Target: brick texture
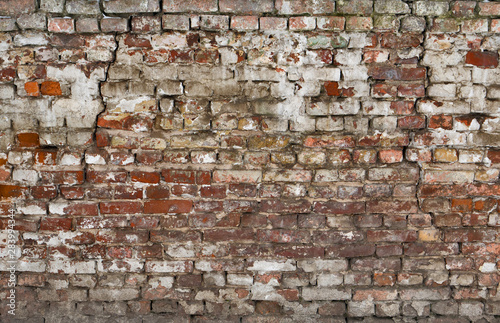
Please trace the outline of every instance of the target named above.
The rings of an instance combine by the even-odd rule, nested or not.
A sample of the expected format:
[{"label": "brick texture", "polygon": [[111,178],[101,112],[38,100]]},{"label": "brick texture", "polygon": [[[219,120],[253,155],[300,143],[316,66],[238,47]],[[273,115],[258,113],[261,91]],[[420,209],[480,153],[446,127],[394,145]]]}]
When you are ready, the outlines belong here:
[{"label": "brick texture", "polygon": [[[0,295],[0,322],[329,322],[416,322],[437,323],[500,322],[500,68],[500,5],[497,1],[315,0],[0,0]],[[16,315],[9,314],[12,290],[16,298]],[[11,277],[10,264],[16,263],[16,272]]]}]

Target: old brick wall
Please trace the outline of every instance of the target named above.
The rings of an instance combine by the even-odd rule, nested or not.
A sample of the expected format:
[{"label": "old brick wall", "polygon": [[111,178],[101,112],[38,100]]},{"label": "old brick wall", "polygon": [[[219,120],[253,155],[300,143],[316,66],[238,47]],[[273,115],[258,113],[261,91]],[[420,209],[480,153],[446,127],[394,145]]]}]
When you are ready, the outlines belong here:
[{"label": "old brick wall", "polygon": [[[500,149],[500,2],[454,1],[337,0],[1,0],[0,5],[0,132],[1,322],[420,322],[431,323],[500,322],[500,218],[498,214]],[[9,245],[17,259],[16,316],[8,315]],[[8,242],[10,209],[15,211],[15,246]]]}]

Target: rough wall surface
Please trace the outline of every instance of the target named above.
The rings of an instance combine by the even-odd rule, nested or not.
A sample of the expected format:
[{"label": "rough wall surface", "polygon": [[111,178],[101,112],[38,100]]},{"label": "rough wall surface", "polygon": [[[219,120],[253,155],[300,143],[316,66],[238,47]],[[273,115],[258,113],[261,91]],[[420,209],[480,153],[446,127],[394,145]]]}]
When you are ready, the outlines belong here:
[{"label": "rough wall surface", "polygon": [[[0,2],[0,144],[1,322],[402,322],[500,322],[499,266],[500,242],[498,210],[500,147],[500,3],[471,1],[329,0],[4,0]],[[16,317],[8,313],[10,260],[16,262]],[[12,209],[16,223],[9,222]]]}]

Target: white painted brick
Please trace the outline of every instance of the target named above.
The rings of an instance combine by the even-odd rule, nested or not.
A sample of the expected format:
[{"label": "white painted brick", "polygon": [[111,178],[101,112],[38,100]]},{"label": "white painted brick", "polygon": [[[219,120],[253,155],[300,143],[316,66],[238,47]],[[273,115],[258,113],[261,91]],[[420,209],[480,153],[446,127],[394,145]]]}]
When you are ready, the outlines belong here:
[{"label": "white painted brick", "polygon": [[296,271],[296,266],[295,261],[292,260],[280,261],[255,260],[252,265],[247,268],[249,271],[268,272],[293,271]]},{"label": "white painted brick", "polygon": [[66,260],[50,260],[48,264],[48,272],[51,273],[77,274],[91,274],[96,273],[96,265],[95,261],[88,261]]},{"label": "white painted brick", "polygon": [[347,260],[341,259],[343,260],[323,260],[319,259],[317,260],[302,260],[298,261],[297,266],[302,269],[306,272],[327,271],[332,271],[334,272],[347,270],[348,265]]},{"label": "white painted brick", "polygon": [[253,285],[253,276],[249,275],[228,273],[227,276],[227,283],[230,285],[249,286]]},{"label": "white painted brick", "polygon": [[434,84],[430,86],[429,86],[427,90],[430,97],[446,98],[450,99],[451,98],[455,98],[456,96],[456,85],[454,84]]},{"label": "white painted brick", "polygon": [[12,174],[12,179],[19,182],[24,184],[35,185],[39,179],[38,172],[34,170],[20,169],[15,169]]}]

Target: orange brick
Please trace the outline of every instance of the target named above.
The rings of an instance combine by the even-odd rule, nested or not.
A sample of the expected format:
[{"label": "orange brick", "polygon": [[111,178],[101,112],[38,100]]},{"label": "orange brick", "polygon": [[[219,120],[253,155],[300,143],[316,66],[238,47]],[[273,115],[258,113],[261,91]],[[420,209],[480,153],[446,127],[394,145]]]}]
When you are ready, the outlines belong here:
[{"label": "orange brick", "polygon": [[468,212],[472,211],[472,199],[464,198],[466,199],[452,199],[452,211],[463,212]]},{"label": "orange brick", "polygon": [[62,95],[61,86],[60,88],[60,83],[55,81],[46,81],[41,84],[41,92],[43,95],[58,96]]},{"label": "orange brick", "polygon": [[456,150],[455,149],[441,148],[436,148],[434,151],[434,161],[439,162],[454,162],[458,161],[458,155]]},{"label": "orange brick", "polygon": [[379,151],[379,158],[381,162],[386,163],[397,163],[402,161],[403,159],[403,154],[402,150],[381,150],[383,151]]},{"label": "orange brick", "polygon": [[395,284],[396,280],[396,276],[395,274],[387,273],[374,273],[373,281],[375,286],[392,286]]},{"label": "orange brick", "polygon": [[39,96],[40,94],[39,84],[36,82],[32,81],[30,82],[26,82],[24,86],[26,92],[28,96]]},{"label": "orange brick", "polygon": [[40,144],[39,137],[38,133],[18,133],[17,136],[19,144],[22,147],[38,147]]}]

